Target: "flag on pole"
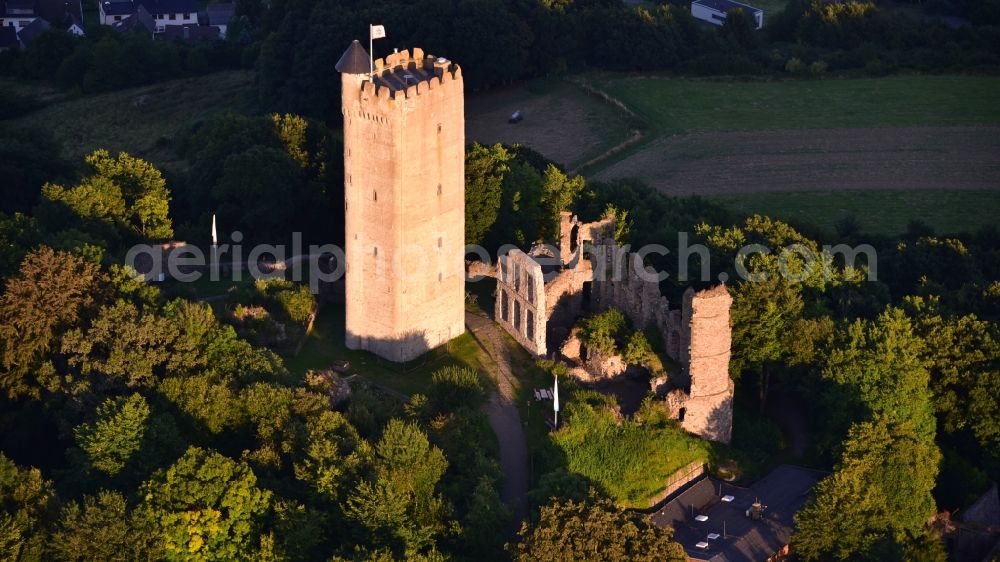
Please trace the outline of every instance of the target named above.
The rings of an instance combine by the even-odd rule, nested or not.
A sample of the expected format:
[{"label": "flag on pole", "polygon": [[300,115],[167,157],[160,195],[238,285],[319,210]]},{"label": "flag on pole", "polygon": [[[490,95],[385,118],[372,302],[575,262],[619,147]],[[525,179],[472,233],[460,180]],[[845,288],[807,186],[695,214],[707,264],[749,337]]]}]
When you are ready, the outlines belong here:
[{"label": "flag on pole", "polygon": [[213,246],[217,246],[217,233],[216,220],[216,216],[217,215],[213,214],[211,231],[212,243]]},{"label": "flag on pole", "polygon": [[558,382],[558,378],[555,378],[553,393],[553,408],[555,412],[558,412],[560,408],[559,403]]},{"label": "flag on pole", "polygon": [[559,399],[558,388],[558,378],[556,377],[554,382],[553,397],[554,423],[555,428],[558,428]]},{"label": "flag on pole", "polygon": [[370,31],[369,40],[370,70],[370,72],[373,76],[374,72],[374,55],[373,40],[378,39],[385,38],[386,35],[384,25],[374,25],[370,24],[369,27]]}]

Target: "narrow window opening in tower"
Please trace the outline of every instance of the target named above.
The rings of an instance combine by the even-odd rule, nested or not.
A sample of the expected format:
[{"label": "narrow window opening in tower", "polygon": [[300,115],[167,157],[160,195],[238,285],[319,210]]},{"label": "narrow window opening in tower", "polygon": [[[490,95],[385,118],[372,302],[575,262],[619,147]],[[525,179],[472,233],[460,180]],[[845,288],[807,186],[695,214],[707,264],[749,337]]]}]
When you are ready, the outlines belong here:
[{"label": "narrow window opening in tower", "polygon": [[442,282],[443,278],[443,276],[441,272],[439,272],[438,278],[439,282]]},{"label": "narrow window opening in tower", "polygon": [[373,256],[376,257],[378,256],[378,248],[376,247],[374,247],[373,252]]},{"label": "narrow window opening in tower", "polygon": [[437,125],[437,131],[439,135],[442,131],[442,124],[440,123],[438,124]]},{"label": "narrow window opening in tower", "polygon": [[377,191],[373,191],[373,201],[376,201],[377,203]]},{"label": "narrow window opening in tower", "polygon": [[348,179],[347,183],[349,184],[352,183],[352,175],[350,174],[348,174]]},{"label": "narrow window opening in tower", "polygon": [[439,249],[443,247],[443,237],[439,237],[438,240],[438,247]]},{"label": "narrow window opening in tower", "polygon": [[440,196],[442,195],[442,184],[439,183],[437,186],[437,195]]}]

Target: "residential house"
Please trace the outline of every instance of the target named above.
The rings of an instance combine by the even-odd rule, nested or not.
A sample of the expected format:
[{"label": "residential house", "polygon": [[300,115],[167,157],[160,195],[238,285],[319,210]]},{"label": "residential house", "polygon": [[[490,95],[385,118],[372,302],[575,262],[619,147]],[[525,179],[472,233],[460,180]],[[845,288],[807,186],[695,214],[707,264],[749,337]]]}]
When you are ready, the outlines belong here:
[{"label": "residential house", "polygon": [[5,27],[13,27],[17,33],[32,23],[37,17],[35,10],[35,0],[0,0],[2,3],[2,25]]},{"label": "residential house", "polygon": [[651,516],[654,523],[662,527],[671,527],[674,531],[674,539],[682,545],[690,561],[701,562],[773,562],[787,558],[791,554],[790,539],[795,529],[794,514],[806,503],[814,487],[826,474],[814,470],[786,465],[781,465],[748,488],[738,486],[708,477],[703,477],[675,495]]},{"label": "residential house", "polygon": [[0,52],[19,47],[19,42],[16,31],[13,26],[0,26]]},{"label": "residential house", "polygon": [[124,17],[124,19],[117,21],[112,25],[112,29],[123,32],[138,30],[148,34],[152,37],[156,32],[157,26],[153,16],[148,12],[144,6],[140,5],[133,14]]},{"label": "residential house", "polygon": [[100,20],[103,25],[112,25],[123,22],[128,17],[137,13],[140,8],[144,9],[154,20],[154,33],[162,33],[167,25],[182,25],[197,24],[197,5],[196,0],[104,0],[100,5]]},{"label": "residential house", "polygon": [[26,48],[43,33],[51,27],[48,21],[37,16],[31,23],[24,27],[18,32],[18,38],[21,45]]},{"label": "residential house", "polygon": [[216,28],[219,30],[219,37],[225,39],[228,26],[235,13],[235,4],[227,2],[209,4],[206,9],[207,17],[207,24]]},{"label": "residential house", "polygon": [[81,36],[84,34],[82,5],[80,0],[35,0],[35,12],[38,17],[44,19],[55,27],[66,29],[75,35]]},{"label": "residential house", "polygon": [[157,33],[162,33],[167,25],[197,25],[198,8],[195,0],[135,0],[137,5],[143,5],[155,20]]},{"label": "residential house", "polygon": [[99,4],[99,20],[102,25],[112,26],[117,23],[121,22],[128,17],[135,13],[135,8],[131,0],[102,0]]},{"label": "residential house", "polygon": [[722,26],[729,12],[739,9],[746,13],[754,23],[755,29],[761,29],[764,24],[764,15],[763,10],[752,6],[731,0],[694,0],[691,4],[691,13],[693,17],[717,26]]},{"label": "residential house", "polygon": [[205,25],[167,25],[162,36],[166,39],[188,42],[207,41],[212,41],[220,39],[220,32],[217,27]]}]

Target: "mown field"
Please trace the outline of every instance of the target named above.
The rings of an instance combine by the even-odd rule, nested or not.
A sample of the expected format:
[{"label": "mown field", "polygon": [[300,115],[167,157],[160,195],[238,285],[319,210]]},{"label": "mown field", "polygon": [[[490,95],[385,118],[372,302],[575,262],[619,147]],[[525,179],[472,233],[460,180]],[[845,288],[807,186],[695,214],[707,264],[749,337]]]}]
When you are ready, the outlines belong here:
[{"label": "mown field", "polygon": [[[466,100],[466,142],[523,144],[540,152],[550,159],[569,169],[574,168],[623,141],[629,136],[632,127],[619,111],[593,95],[570,83],[559,80],[541,80],[521,86],[482,94],[469,94]],[[519,124],[509,124],[508,119],[514,111],[521,111],[525,118]]]},{"label": "mown field", "polygon": [[65,156],[73,162],[81,161],[83,156],[97,148],[106,148],[113,152],[124,150],[164,167],[181,166],[170,147],[181,130],[196,121],[214,113],[228,110],[241,111],[252,108],[254,103],[253,73],[245,71],[226,71],[193,78],[182,79],[109,93],[71,98],[56,102],[18,119],[0,123],[0,131],[11,135],[19,127],[49,130],[62,144]]},{"label": "mown field", "polygon": [[1000,76],[945,76],[909,75],[878,78],[831,78],[819,80],[751,80],[636,77],[613,75],[594,75],[592,82],[627,105],[641,117],[655,133],[681,133],[719,131],[864,127],[901,127],[921,125],[961,125],[1000,123],[1000,104],[996,103],[1000,88]]}]

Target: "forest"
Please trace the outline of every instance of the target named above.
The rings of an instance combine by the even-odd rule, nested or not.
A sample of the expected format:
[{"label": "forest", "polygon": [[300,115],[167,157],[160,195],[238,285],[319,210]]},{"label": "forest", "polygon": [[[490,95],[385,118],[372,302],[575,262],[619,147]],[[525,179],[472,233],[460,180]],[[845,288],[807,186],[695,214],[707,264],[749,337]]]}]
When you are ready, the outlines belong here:
[{"label": "forest", "polygon": [[[787,459],[785,436],[763,410],[777,392],[805,403],[809,445],[797,462],[828,473],[797,518],[793,547],[804,560],[947,560],[945,544],[932,523],[959,513],[1000,478],[1000,236],[997,226],[942,233],[915,219],[899,234],[871,233],[850,216],[830,230],[804,220],[788,223],[760,213],[739,213],[701,197],[669,197],[632,178],[600,181],[577,175],[526,146],[470,144],[466,152],[466,241],[494,251],[507,242],[523,247],[558,236],[558,213],[570,209],[586,221],[614,213],[619,243],[676,247],[681,236],[710,248],[709,279],[726,272],[733,299],[731,376],[736,385],[735,437],[727,448],[688,437],[649,400],[632,419],[617,419],[607,396],[575,386],[555,364],[530,362],[523,367],[526,385],[565,384],[565,429],[538,437],[525,524],[502,502],[498,445],[483,409],[494,384],[484,365],[455,363],[433,368],[401,396],[382,384],[350,384],[327,369],[301,369],[295,345],[327,298],[285,278],[225,287],[225,306],[205,298],[199,287],[148,284],[121,263],[132,244],[178,240],[207,245],[213,213],[244,227],[247,243],[285,243],[295,230],[309,243],[342,243],[344,235],[339,77],[331,67],[352,39],[364,37],[369,22],[384,23],[399,47],[419,46],[461,62],[470,95],[526,80],[589,71],[802,78],[921,72],[995,73],[1000,61],[1000,1],[944,0],[922,3],[925,13],[970,18],[976,25],[954,28],[876,3],[791,1],[759,32],[737,15],[717,30],[700,26],[681,1],[631,7],[614,0],[353,2],[348,0],[241,1],[226,41],[192,47],[96,28],[83,39],[52,29],[26,50],[0,53],[0,120],[29,115],[52,101],[23,93],[17,84],[43,84],[61,96],[80,97],[228,69],[253,72],[252,109],[223,111],[176,123],[177,135],[154,142],[163,167],[143,155],[91,146],[83,159],[70,158],[51,130],[0,127],[0,559],[21,561],[242,560],[266,561],[349,560],[685,560],[681,546],[637,508],[666,468],[698,458],[735,461],[749,480]],[[586,320],[587,340],[652,363],[655,339],[609,316]],[[827,244],[872,245],[878,257],[877,280],[867,279],[873,263],[847,264],[823,251]],[[649,264],[671,274],[660,290],[674,302],[693,281],[680,279],[676,258],[652,257]],[[739,264],[738,249],[754,242],[778,249],[797,243],[803,254],[760,255]],[[767,275],[765,282],[738,280],[736,266]],[[651,480],[621,480],[622,470],[647,474]],[[795,281],[776,274],[791,266]]]}]

